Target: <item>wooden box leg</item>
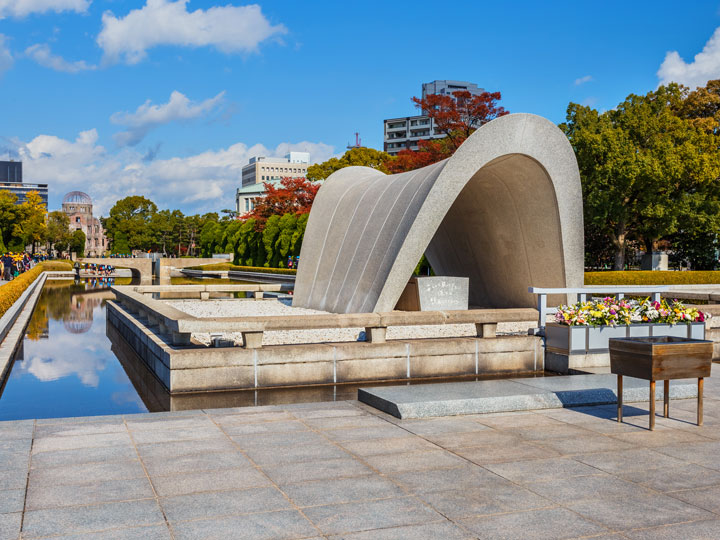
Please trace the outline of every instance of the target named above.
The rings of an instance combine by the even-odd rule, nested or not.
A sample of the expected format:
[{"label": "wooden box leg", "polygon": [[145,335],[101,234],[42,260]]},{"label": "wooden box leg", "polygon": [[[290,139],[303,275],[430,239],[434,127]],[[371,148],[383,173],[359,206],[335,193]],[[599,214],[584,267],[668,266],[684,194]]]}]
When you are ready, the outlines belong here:
[{"label": "wooden box leg", "polygon": [[623,375],[617,375],[617,421],[622,423],[623,392]]},{"label": "wooden box leg", "polygon": [[655,395],[656,385],[655,381],[650,381],[650,399],[649,422],[649,429],[654,431],[655,425]]},{"label": "wooden box leg", "polygon": [[664,384],[664,417],[667,418],[669,417],[669,389],[670,381],[665,379]]},{"label": "wooden box leg", "polygon": [[697,425],[700,426],[703,424],[703,396],[704,382],[704,378],[698,378],[698,392],[697,415]]}]

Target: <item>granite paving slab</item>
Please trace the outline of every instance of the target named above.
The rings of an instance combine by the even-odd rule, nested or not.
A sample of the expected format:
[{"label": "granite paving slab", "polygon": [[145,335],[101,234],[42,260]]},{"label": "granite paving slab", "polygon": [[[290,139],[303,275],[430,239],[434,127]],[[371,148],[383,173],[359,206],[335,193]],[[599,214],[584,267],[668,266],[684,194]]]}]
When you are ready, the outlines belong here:
[{"label": "granite paving slab", "polygon": [[279,540],[301,538],[310,540],[320,536],[320,532],[299,512],[294,510],[225,517],[176,523],[173,527],[174,536],[176,540],[227,540],[231,538],[235,540]]},{"label": "granite paving slab", "polygon": [[351,505],[339,504],[306,508],[304,512],[308,519],[312,522],[325,534],[335,534],[375,529],[381,529],[394,526],[436,521],[443,519],[441,515],[427,507],[415,498],[407,497],[403,498],[357,502]]},{"label": "granite paving slab", "polygon": [[123,480],[113,480],[99,481],[93,484],[77,485],[46,485],[38,486],[34,482],[28,490],[25,506],[27,510],[35,510],[39,509],[69,506],[79,506],[99,503],[143,499],[152,499],[154,494],[147,477]]},{"label": "granite paving slab", "polygon": [[81,506],[29,511],[24,512],[23,529],[23,538],[32,538],[64,533],[90,533],[109,529],[143,525],[164,524],[165,520],[156,500],[141,500],[86,506]]},{"label": "granite paving slab", "polygon": [[160,503],[170,523],[220,516],[239,515],[259,512],[290,509],[291,505],[281,492],[273,487],[217,492],[208,492],[161,498]]},{"label": "granite paving slab", "polygon": [[468,540],[474,537],[470,533],[448,521],[442,521],[415,525],[403,526],[379,529],[339,535],[334,535],[327,537],[331,540],[416,540],[422,538],[436,538],[446,540]]},{"label": "granite paving slab", "polygon": [[114,529],[107,531],[98,531],[88,534],[75,534],[56,536],[50,537],[54,540],[173,540],[169,528],[165,525],[154,525],[152,526],[146,526]]},{"label": "granite paving slab", "polygon": [[202,492],[234,490],[268,486],[271,484],[268,478],[258,470],[250,468],[226,469],[214,471],[203,471],[165,476],[152,476],[152,483],[158,496],[165,497]]},{"label": "granite paving slab", "polygon": [[521,538],[529,540],[550,540],[592,536],[608,531],[608,529],[582,517],[564,508],[545,509],[516,513],[510,513],[468,518],[460,521],[475,534],[475,538],[493,540],[500,538]]}]

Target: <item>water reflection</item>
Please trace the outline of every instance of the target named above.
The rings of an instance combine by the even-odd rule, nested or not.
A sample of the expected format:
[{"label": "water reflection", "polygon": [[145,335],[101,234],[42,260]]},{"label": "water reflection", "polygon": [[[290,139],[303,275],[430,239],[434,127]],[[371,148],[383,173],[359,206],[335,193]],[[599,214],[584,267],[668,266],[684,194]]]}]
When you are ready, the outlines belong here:
[{"label": "water reflection", "polygon": [[77,283],[70,281],[48,281],[44,287],[27,328],[24,342],[15,357],[13,366],[0,397],[0,419],[38,418],[143,412],[147,410],[121,366],[111,351],[105,331],[105,301],[113,296],[105,281],[90,280]]}]

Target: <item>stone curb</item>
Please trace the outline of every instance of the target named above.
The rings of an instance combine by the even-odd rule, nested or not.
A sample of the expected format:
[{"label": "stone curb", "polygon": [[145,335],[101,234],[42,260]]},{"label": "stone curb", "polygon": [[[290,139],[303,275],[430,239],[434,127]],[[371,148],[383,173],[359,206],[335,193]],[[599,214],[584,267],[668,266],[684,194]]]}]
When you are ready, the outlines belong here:
[{"label": "stone curb", "polygon": [[0,319],[0,382],[4,380],[10,366],[10,362],[17,347],[23,338],[25,329],[36,304],[43,286],[48,277],[48,272],[42,272],[38,278],[28,287],[5,314]]}]

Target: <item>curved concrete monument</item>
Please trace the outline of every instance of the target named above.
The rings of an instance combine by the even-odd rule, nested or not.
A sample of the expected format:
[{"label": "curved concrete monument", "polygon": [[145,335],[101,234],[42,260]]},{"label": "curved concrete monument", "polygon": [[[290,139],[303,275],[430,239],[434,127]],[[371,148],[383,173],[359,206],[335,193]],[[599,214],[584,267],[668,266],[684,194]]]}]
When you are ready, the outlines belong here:
[{"label": "curved concrete monument", "polygon": [[554,287],[578,287],[583,285],[583,220],[580,178],[574,153],[565,135],[549,120],[530,114],[511,114],[494,120],[480,128],[447,160],[410,172],[388,175],[368,167],[349,167],[333,173],[320,188],[310,215],[301,252],[293,305],[339,313],[392,311],[424,252],[437,275],[469,277],[470,306],[477,307],[533,307],[536,303],[527,286]]}]

